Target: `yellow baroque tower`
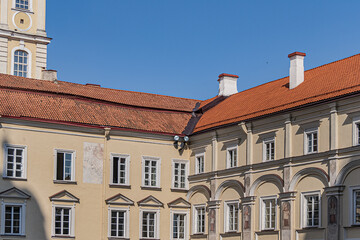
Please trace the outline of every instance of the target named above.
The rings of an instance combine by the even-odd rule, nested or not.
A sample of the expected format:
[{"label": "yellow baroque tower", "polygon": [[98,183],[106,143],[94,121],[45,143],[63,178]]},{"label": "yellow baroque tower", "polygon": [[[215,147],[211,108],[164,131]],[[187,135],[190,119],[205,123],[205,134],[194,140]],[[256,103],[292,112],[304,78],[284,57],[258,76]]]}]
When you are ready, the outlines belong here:
[{"label": "yellow baroque tower", "polygon": [[47,63],[47,46],[50,42],[52,38],[48,38],[45,30],[46,0],[0,0],[0,73],[2,73],[31,78],[42,79],[42,70],[46,69]]}]

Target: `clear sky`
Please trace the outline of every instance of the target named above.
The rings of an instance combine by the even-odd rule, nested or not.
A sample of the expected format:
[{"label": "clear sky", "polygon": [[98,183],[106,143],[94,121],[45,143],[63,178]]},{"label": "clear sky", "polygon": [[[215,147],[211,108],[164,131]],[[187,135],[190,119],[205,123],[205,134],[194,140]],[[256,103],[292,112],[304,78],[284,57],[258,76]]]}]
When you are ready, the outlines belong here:
[{"label": "clear sky", "polygon": [[215,96],[218,91],[217,76],[221,73],[239,74],[238,86],[239,91],[247,89],[288,75],[289,65],[288,54],[295,51],[306,52],[305,70],[360,53],[360,0],[303,0],[299,1],[279,0],[248,1],[242,0],[62,0],[47,0],[47,28],[48,36],[53,38],[48,50],[48,68],[58,70],[58,78],[63,81],[100,84],[104,87],[198,99],[202,100]]}]

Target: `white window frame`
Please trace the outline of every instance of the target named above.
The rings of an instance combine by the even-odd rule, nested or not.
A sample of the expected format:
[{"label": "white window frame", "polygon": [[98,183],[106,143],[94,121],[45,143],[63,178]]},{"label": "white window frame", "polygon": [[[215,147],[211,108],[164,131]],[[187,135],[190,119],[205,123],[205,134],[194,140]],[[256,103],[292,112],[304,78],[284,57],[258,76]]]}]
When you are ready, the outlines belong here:
[{"label": "white window frame", "polygon": [[[160,210],[158,209],[140,209],[139,224],[139,233],[140,239],[159,239],[160,237]],[[155,226],[154,237],[144,237],[142,236],[142,232],[143,224],[142,226],[143,220],[143,214],[144,212],[148,212],[155,213]]]},{"label": "white window frame", "polygon": [[349,211],[350,221],[352,225],[360,225],[360,222],[357,223],[356,220],[356,201],[355,194],[356,192],[360,192],[360,185],[358,186],[353,186],[349,187],[349,192],[350,206]]},{"label": "white window frame", "polygon": [[[304,132],[304,154],[310,154],[319,152],[319,132],[318,128],[309,128],[311,129],[306,129]],[[316,133],[317,135],[317,151],[312,151],[314,150],[308,151],[309,144],[308,146],[308,136],[309,134],[313,134]],[[311,144],[314,146],[314,143]]]},{"label": "white window frame", "polygon": [[360,135],[359,137],[360,120],[360,117],[355,117],[357,118],[353,118],[353,146],[357,146],[360,145],[359,139]]},{"label": "white window frame", "polygon": [[[160,188],[161,172],[161,158],[157,157],[143,156],[142,159],[142,187],[151,188]],[[145,185],[145,162],[146,160],[155,161],[157,162],[156,169],[156,185],[154,186],[149,185]],[[151,180],[151,175],[150,177],[150,182]]]},{"label": "white window frame", "polygon": [[[25,223],[26,217],[26,203],[18,203],[6,202],[2,201],[1,208],[1,235],[12,236],[25,236],[25,231],[26,221]],[[5,207],[8,206],[17,206],[21,207],[20,216],[20,229],[19,234],[13,234],[5,233]]]},{"label": "white window frame", "polygon": [[[240,206],[239,201],[235,200],[231,200],[233,201],[225,201],[224,204],[224,230],[226,233],[239,232],[240,220]],[[237,217],[237,221],[236,230],[230,230],[229,219],[229,212],[230,208],[229,205],[237,205],[238,211]]]},{"label": "white window frame", "polygon": [[[200,174],[205,172],[205,152],[200,153],[196,154],[195,155],[195,174]],[[203,161],[203,170],[201,173],[198,165],[198,157],[202,157]]]},{"label": "white window frame", "polygon": [[[172,188],[175,189],[189,189],[188,177],[189,173],[189,161],[187,160],[176,159],[172,159]],[[185,186],[184,188],[180,187],[180,185],[179,183],[179,187],[175,187],[175,163],[184,164],[185,164]],[[180,184],[181,183],[180,179],[179,182]],[[179,176],[181,176],[180,173]]]},{"label": "white window frame", "polygon": [[[52,237],[75,237],[75,204],[71,205],[65,205],[57,204],[53,204],[52,207]],[[70,228],[69,235],[61,235],[55,234],[55,212],[56,208],[65,208],[70,209],[70,217],[69,222],[70,220],[69,226]]]},{"label": "white window frame", "polygon": [[[130,171],[130,155],[126,154],[122,154],[112,153],[110,155],[110,184],[113,185],[129,186],[130,184],[130,175],[129,177]],[[113,180],[113,159],[114,157],[123,158],[125,158],[125,183],[114,183]]]},{"label": "white window frame", "polygon": [[[206,230],[206,205],[204,204],[200,204],[198,205],[194,205],[193,208],[193,234],[205,234]],[[204,208],[204,232],[201,232],[197,231],[198,227],[198,215],[197,213],[199,208]]]},{"label": "white window frame", "polygon": [[32,77],[31,73],[32,61],[32,54],[30,50],[26,48],[22,45],[17,47],[16,47],[12,49],[11,60],[11,75],[14,75],[14,64],[15,64],[14,60],[15,52],[18,50],[27,52],[28,56],[28,65],[27,78],[31,78]]},{"label": "white window frame", "polygon": [[[301,227],[304,228],[318,228],[321,226],[322,222],[322,213],[321,209],[322,207],[322,203],[321,192],[319,191],[312,191],[310,192],[305,192],[301,193],[301,205],[300,209],[301,223]],[[309,196],[314,196],[312,195],[317,195],[319,198],[319,223],[318,225],[310,226],[307,225],[307,202],[306,197]]]},{"label": "white window frame", "polygon": [[[238,166],[238,150],[237,146],[229,146],[231,147],[227,147],[226,152],[226,160],[227,158],[226,164],[226,168],[233,168]],[[230,158],[231,154],[230,156],[230,151],[235,151],[236,153],[236,164],[233,163],[233,159]],[[234,166],[231,166],[232,165]]]},{"label": "white window frame", "polygon": [[[4,144],[4,151],[3,172],[3,176],[4,178],[19,179],[27,179],[27,146],[21,145]],[[7,155],[8,149],[9,148],[15,148],[22,149],[23,151],[22,175],[21,177],[7,176],[7,161],[8,153]],[[16,161],[16,159],[14,159],[14,164]]]},{"label": "white window frame", "polygon": [[[276,137],[270,137],[272,138],[267,138],[263,140],[263,162],[266,162],[275,160],[276,156],[275,157],[276,153],[275,138]],[[274,154],[274,158],[272,159],[267,159],[267,144],[271,144],[272,142],[274,145],[274,150],[273,148]],[[270,152],[270,156],[271,158],[271,154]]]},{"label": "white window frame", "polygon": [[[111,207],[109,207],[108,210],[108,237],[109,239],[116,238],[129,238],[129,233],[130,221],[129,219],[130,217],[129,210],[130,212],[129,208]],[[112,211],[120,211],[125,213],[124,216],[124,225],[125,223],[124,230],[124,236],[111,236],[111,215]]]},{"label": "white window frame", "polygon": [[16,5],[16,0],[13,0],[12,3],[12,8],[18,11],[33,12],[33,0],[28,0],[29,2],[29,8],[27,9],[17,8]]},{"label": "white window frame", "polygon": [[[54,151],[54,182],[75,182],[75,171],[76,151],[74,150],[56,149]],[[72,154],[72,158],[71,173],[71,180],[57,180],[57,155],[58,151],[60,153],[68,153]]]},{"label": "white window frame", "polygon": [[[170,219],[171,223],[170,224],[170,239],[173,240],[188,240],[189,238],[189,212],[187,211],[175,210],[171,210],[170,213],[171,214]],[[180,214],[185,215],[184,232],[184,237],[183,239],[179,238],[173,238],[173,226],[174,214]]]},{"label": "white window frame", "polygon": [[[277,196],[273,195],[274,196],[270,196],[262,197],[260,199],[260,229],[263,230],[275,230],[277,227]],[[269,200],[275,200],[275,207],[274,205],[275,217],[274,226],[269,228],[266,228],[266,221],[265,223],[266,218],[265,214],[266,209],[265,202],[266,201]]]}]

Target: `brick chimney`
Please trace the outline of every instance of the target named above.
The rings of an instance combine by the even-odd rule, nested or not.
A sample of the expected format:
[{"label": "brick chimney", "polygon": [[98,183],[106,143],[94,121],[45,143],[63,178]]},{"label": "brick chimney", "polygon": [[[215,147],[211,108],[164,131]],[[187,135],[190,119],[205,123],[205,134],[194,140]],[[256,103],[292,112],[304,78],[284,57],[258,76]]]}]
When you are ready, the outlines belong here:
[{"label": "brick chimney", "polygon": [[236,75],[228,74],[224,73],[217,76],[219,77],[218,82],[219,80],[219,91],[218,96],[228,96],[238,93],[237,85],[237,81],[239,77]]},{"label": "brick chimney", "polygon": [[304,58],[306,55],[305,53],[299,52],[295,52],[288,55],[290,61],[289,80],[290,78],[289,87],[291,89],[293,89],[300,85],[304,80]]},{"label": "brick chimney", "polygon": [[55,70],[44,70],[46,69],[42,70],[42,80],[45,80],[55,82],[57,81],[57,71]]}]

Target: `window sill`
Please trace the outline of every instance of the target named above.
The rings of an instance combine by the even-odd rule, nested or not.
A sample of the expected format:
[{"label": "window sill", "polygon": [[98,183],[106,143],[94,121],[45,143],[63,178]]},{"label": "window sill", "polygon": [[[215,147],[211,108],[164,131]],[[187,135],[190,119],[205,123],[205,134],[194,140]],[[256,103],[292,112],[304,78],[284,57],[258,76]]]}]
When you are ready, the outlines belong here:
[{"label": "window sill", "polygon": [[53,180],[53,183],[56,184],[68,184],[77,185],[77,182],[76,181],[72,181],[60,180]]},{"label": "window sill", "polygon": [[20,8],[11,8],[11,10],[16,11],[25,12],[30,14],[34,14],[34,12],[33,11]]},{"label": "window sill", "polygon": [[187,193],[188,191],[188,189],[178,188],[171,188],[171,191],[174,192],[178,192]]},{"label": "window sill", "polygon": [[241,232],[235,231],[227,231],[229,232],[221,233],[220,236],[223,237],[231,237],[235,236],[233,237],[237,236],[241,236]]},{"label": "window sill", "polygon": [[[131,185],[123,184],[118,184],[110,183],[109,186],[111,188],[120,188],[131,189]],[[124,239],[126,239],[125,237]]]},{"label": "window sill", "polygon": [[3,176],[3,179],[6,180],[10,180],[23,181],[27,181],[27,178],[23,178],[11,177]]},{"label": "window sill", "polygon": [[13,238],[25,238],[26,236],[27,235],[22,235],[8,234],[2,234],[0,235],[1,237],[10,238],[8,237]]},{"label": "window sill", "polygon": [[130,240],[130,238],[118,237],[108,237],[108,240]]},{"label": "window sill", "polygon": [[274,229],[263,229],[265,230],[257,231],[256,234],[261,235],[276,234],[278,234],[279,231]]},{"label": "window sill", "polygon": [[75,239],[75,236],[67,236],[56,235],[52,236],[52,238],[56,238],[67,239],[65,238],[71,239]]},{"label": "window sill", "polygon": [[141,186],[141,189],[144,190],[151,190],[156,191],[160,191],[163,189],[161,187],[157,187],[145,186]]},{"label": "window sill", "polygon": [[189,236],[193,239],[200,238],[207,238],[207,234],[203,233],[195,233]]},{"label": "window sill", "polygon": [[353,224],[349,226],[344,226],[344,228],[360,228],[360,224]]}]

